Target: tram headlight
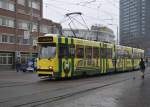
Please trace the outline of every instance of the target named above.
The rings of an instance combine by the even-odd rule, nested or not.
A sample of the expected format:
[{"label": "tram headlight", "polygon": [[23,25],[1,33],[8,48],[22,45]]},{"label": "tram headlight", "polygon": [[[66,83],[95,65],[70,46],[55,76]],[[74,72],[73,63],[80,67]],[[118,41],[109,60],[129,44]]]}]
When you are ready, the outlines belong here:
[{"label": "tram headlight", "polygon": [[38,66],[37,65],[37,69],[40,69],[42,67]]},{"label": "tram headlight", "polygon": [[51,67],[50,65],[49,68],[52,72],[53,68],[52,65]]}]

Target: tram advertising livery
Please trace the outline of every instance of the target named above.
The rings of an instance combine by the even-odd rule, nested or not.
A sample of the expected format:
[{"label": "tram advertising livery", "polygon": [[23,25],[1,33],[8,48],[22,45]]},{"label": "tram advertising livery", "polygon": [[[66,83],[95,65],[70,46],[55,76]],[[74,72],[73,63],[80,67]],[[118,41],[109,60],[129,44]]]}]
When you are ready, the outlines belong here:
[{"label": "tram advertising livery", "polygon": [[139,64],[140,58],[144,56],[144,50],[135,48],[117,45],[114,44],[87,40],[75,38],[52,36],[47,34],[47,36],[39,37],[38,40],[38,44],[40,47],[39,56],[37,59],[37,72],[39,76],[47,77],[55,79],[65,78],[69,78],[81,76],[89,76],[93,75],[106,74],[116,72],[120,72],[131,71],[139,69]]}]

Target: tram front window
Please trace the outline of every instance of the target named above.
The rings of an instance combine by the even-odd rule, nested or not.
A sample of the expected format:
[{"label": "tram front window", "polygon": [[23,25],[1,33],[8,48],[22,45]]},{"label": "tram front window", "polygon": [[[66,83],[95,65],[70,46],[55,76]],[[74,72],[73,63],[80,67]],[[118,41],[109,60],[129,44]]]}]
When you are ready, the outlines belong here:
[{"label": "tram front window", "polygon": [[41,49],[39,50],[41,50],[40,53],[40,58],[51,58],[55,57],[56,53],[56,46],[46,45],[41,45]]}]

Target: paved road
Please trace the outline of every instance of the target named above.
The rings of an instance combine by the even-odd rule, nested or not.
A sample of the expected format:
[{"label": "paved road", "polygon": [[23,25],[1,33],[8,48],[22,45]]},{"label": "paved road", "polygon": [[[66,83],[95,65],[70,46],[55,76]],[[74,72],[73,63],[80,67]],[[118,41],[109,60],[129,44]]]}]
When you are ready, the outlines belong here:
[{"label": "paved road", "polygon": [[36,74],[32,73],[26,73],[18,72],[20,73],[12,72],[0,72],[0,107],[8,106],[9,107],[13,106],[18,107],[29,107],[33,106],[46,107],[150,107],[150,101],[149,103],[150,95],[150,82],[149,84],[150,79],[149,68],[148,68],[146,73],[147,73],[146,77],[143,81],[140,76],[140,72],[131,72],[114,75],[101,76],[82,79],[72,80],[56,81],[42,80],[38,78]]}]

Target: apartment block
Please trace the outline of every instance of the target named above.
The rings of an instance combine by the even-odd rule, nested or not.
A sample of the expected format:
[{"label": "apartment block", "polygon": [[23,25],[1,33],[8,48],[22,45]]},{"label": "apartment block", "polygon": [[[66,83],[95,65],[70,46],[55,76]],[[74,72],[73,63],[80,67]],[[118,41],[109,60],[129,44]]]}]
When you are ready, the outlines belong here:
[{"label": "apartment block", "polygon": [[15,66],[16,58],[20,58],[21,62],[24,63],[32,56],[33,58],[37,56],[38,52],[38,48],[33,48],[33,44],[35,40],[36,40],[38,36],[42,36],[47,33],[59,33],[60,28],[61,30],[61,25],[50,20],[46,19],[43,18],[43,1],[41,0],[0,0],[0,69],[10,69],[15,68]]}]

